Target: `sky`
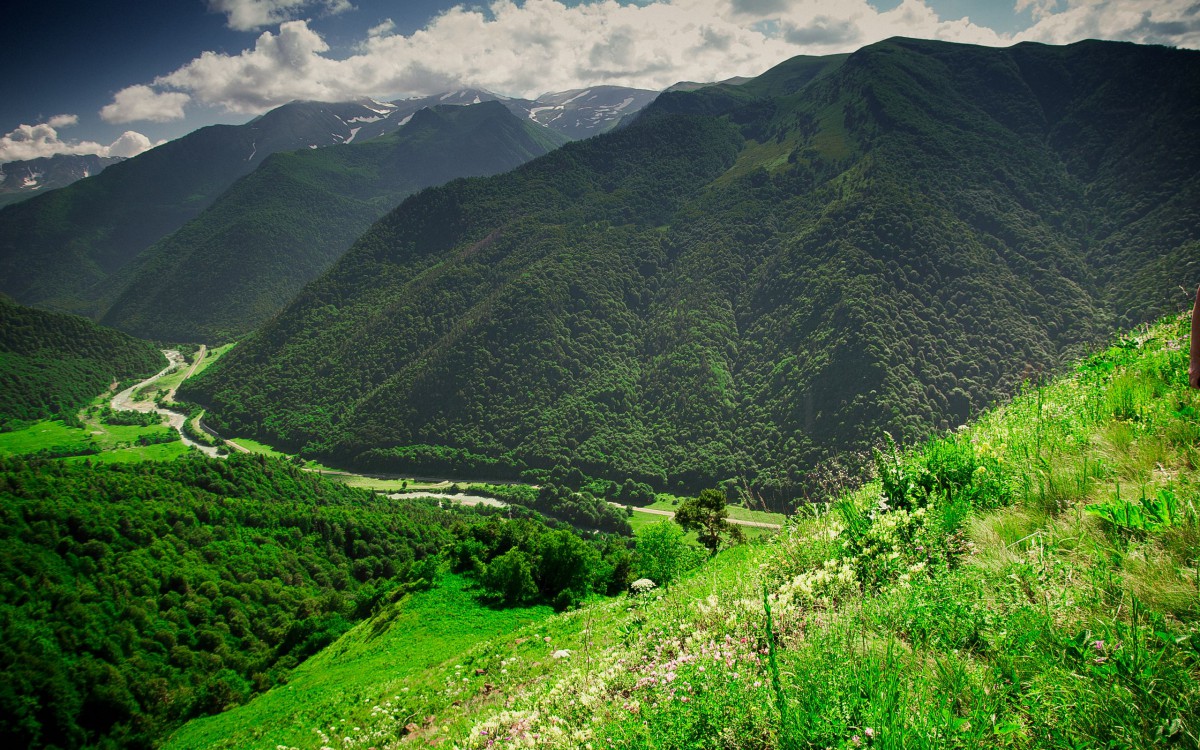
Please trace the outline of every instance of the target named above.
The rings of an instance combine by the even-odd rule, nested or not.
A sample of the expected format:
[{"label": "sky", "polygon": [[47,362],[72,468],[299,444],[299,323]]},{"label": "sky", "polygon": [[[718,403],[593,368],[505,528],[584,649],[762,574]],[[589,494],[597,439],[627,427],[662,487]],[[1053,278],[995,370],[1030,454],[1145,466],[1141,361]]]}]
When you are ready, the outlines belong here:
[{"label": "sky", "polygon": [[792,56],[848,52],[891,36],[906,36],[1003,47],[1027,40],[1062,45],[1089,37],[1200,49],[1200,0],[490,0],[457,4],[449,0],[115,0],[103,3],[54,0],[7,0],[5,41],[0,50],[0,163],[63,153],[129,156],[212,123],[240,123],[293,99],[340,101],[366,96],[389,100],[472,86],[507,95],[528,97],[605,83],[659,90],[681,80],[704,81],[755,75]]}]

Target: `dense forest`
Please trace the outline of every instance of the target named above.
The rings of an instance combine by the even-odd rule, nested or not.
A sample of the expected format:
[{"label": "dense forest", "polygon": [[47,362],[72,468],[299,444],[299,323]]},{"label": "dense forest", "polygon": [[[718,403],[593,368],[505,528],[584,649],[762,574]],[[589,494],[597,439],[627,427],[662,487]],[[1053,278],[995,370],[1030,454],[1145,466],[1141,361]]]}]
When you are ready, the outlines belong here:
[{"label": "dense forest", "polygon": [[402,128],[377,138],[334,147],[275,154],[220,196],[206,211],[144,252],[123,271],[104,302],[103,323],[146,338],[211,342],[241,336],[279,311],[303,285],[319,275],[375,221],[415,191],[461,177],[487,175],[507,171],[566,142],[566,137],[528,121],[523,122],[496,101],[467,106],[442,106],[420,110]]},{"label": "dense forest", "polygon": [[331,482],[284,461],[239,455],[222,462],[196,456],[172,462],[96,465],[10,459],[0,461],[0,655],[6,680],[0,686],[0,742],[6,747],[153,747],[172,729],[190,718],[220,711],[286,679],[287,672],[378,608],[411,590],[435,585],[440,571],[451,568],[474,578],[481,598],[505,606],[545,601],[564,609],[594,592],[623,592],[630,579],[632,557],[626,540],[548,526],[535,512],[470,509],[423,500],[393,500]]},{"label": "dense forest", "polygon": [[182,392],[209,408],[209,421],[232,434],[255,436],[334,462],[402,471],[432,456],[462,456],[464,476],[475,466],[518,472],[563,464],[596,476],[693,490],[731,480],[765,503],[784,503],[803,493],[827,467],[862,451],[885,430],[902,442],[962,422],[1032,378],[1085,350],[1107,331],[1186,304],[1180,290],[1199,282],[1200,53],[1099,41],[1056,47],[1025,43],[1005,50],[893,38],[846,56],[794,59],[747,83],[664,94],[628,128],[567,146],[500,177],[458,182],[414,195],[372,228],[329,272],[303,290],[288,308]]},{"label": "dense forest", "polygon": [[0,294],[0,427],[17,422],[51,418],[74,419],[76,412],[109,387],[112,382],[130,378],[146,378],[166,365],[166,359],[153,345],[73,315],[49,312],[19,305]]}]

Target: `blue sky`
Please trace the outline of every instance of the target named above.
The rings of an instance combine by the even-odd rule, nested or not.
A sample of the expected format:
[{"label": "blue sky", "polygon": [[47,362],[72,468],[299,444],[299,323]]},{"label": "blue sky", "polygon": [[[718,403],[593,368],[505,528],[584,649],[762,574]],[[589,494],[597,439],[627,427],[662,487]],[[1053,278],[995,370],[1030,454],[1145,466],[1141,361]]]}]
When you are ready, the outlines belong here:
[{"label": "blue sky", "polygon": [[1200,48],[1200,4],[1193,0],[492,0],[457,5],[446,0],[134,0],[106,3],[9,0],[0,63],[5,73],[0,94],[0,140],[0,162],[59,152],[94,152],[127,155],[213,122],[241,122],[293,98],[342,100],[359,96],[394,97],[432,93],[458,86],[480,86],[503,94],[528,96],[607,82],[656,89],[680,80],[714,80],[736,75],[753,75],[792,55],[849,51],[889,36],[899,35],[1003,46],[1026,40],[1061,44],[1092,37]]}]

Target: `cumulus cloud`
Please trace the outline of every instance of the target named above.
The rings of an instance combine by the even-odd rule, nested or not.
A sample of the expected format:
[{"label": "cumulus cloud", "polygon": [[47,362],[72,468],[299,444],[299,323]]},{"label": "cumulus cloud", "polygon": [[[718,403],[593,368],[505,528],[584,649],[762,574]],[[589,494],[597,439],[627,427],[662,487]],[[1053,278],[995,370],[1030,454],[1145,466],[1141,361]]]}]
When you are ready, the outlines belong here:
[{"label": "cumulus cloud", "polygon": [[104,106],[100,111],[101,118],[108,122],[117,123],[125,123],[142,120],[157,122],[164,122],[184,118],[183,106],[192,98],[187,94],[173,91],[159,92],[146,85],[134,85],[117,92],[112,103]]},{"label": "cumulus cloud", "polygon": [[[1021,36],[1004,35],[964,18],[943,18],[924,0],[907,0],[883,12],[866,0],[657,0],[637,4],[606,0],[592,0],[569,6],[560,0],[493,0],[486,8],[464,4],[445,10],[412,34],[397,34],[390,20],[373,27],[348,56],[338,58],[306,20],[283,20],[275,31],[263,31],[251,47],[236,54],[209,52],[140,88],[134,100],[148,99],[165,111],[179,112],[187,98],[233,112],[255,114],[294,99],[345,100],[360,96],[419,95],[461,86],[477,86],[507,95],[528,96],[604,83],[659,89],[681,80],[719,80],[735,75],[754,75],[794,55],[846,52],[895,35],[998,46],[1024,39],[1061,42],[1092,36],[1197,46],[1197,0],[1014,0],[1017,8],[1031,11],[1036,24]],[[348,0],[212,0],[212,4],[246,27],[296,15],[304,8],[339,8]],[[113,104],[115,113],[134,109]]]},{"label": "cumulus cloud", "polygon": [[35,125],[22,124],[12,131],[0,137],[0,164],[62,154],[96,154],[102,156],[132,157],[156,145],[143,134],[133,131],[126,131],[111,144],[105,145],[90,141],[62,140],[57,130],[77,124],[78,118],[74,113],[52,116],[46,122]]},{"label": "cumulus cloud", "polygon": [[208,0],[209,11],[226,14],[227,26],[232,29],[242,31],[249,31],[295,19],[302,13],[319,12],[328,15],[333,15],[354,9],[349,0]]},{"label": "cumulus cloud", "polygon": [[1064,44],[1088,38],[1130,41],[1145,44],[1156,44],[1192,48],[1200,48],[1200,4],[1193,0],[1068,0],[1064,3],[1056,0],[1019,0],[1017,8],[1032,7],[1036,21],[1033,26],[1017,35],[1017,39],[1055,44]]}]

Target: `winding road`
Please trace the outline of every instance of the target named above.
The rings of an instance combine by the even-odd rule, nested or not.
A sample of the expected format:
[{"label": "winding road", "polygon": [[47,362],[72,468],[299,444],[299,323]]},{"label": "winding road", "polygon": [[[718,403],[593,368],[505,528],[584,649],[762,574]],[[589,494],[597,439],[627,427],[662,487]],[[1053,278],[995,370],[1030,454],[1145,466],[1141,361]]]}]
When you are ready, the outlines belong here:
[{"label": "winding road", "polygon": [[[116,411],[156,412],[166,417],[170,426],[176,430],[185,444],[213,457],[221,457],[217,448],[198,443],[187,436],[183,429],[186,415],[160,407],[152,401],[135,401],[132,396],[140,389],[152,384],[168,374],[186,365],[186,360],[178,350],[161,350],[171,363],[159,373],[116,394],[111,401],[112,408]],[[490,505],[496,507],[506,507],[504,502],[489,497],[461,494],[450,495],[425,492],[388,494],[389,498],[406,497],[427,497],[445,499],[466,505]],[[780,529],[781,525],[772,523],[728,518],[728,522],[742,526],[772,529]],[[249,453],[248,449],[230,440],[226,440],[199,422],[200,428],[210,435],[224,443],[229,449]],[[633,506],[633,512],[672,518],[676,515],[673,511]],[[207,352],[206,346],[201,345],[194,362],[180,382],[191,377]],[[318,473],[356,476],[350,472],[322,470]],[[166,400],[173,401],[178,384],[167,391]],[[609,502],[615,507],[624,508],[622,504]]]}]

